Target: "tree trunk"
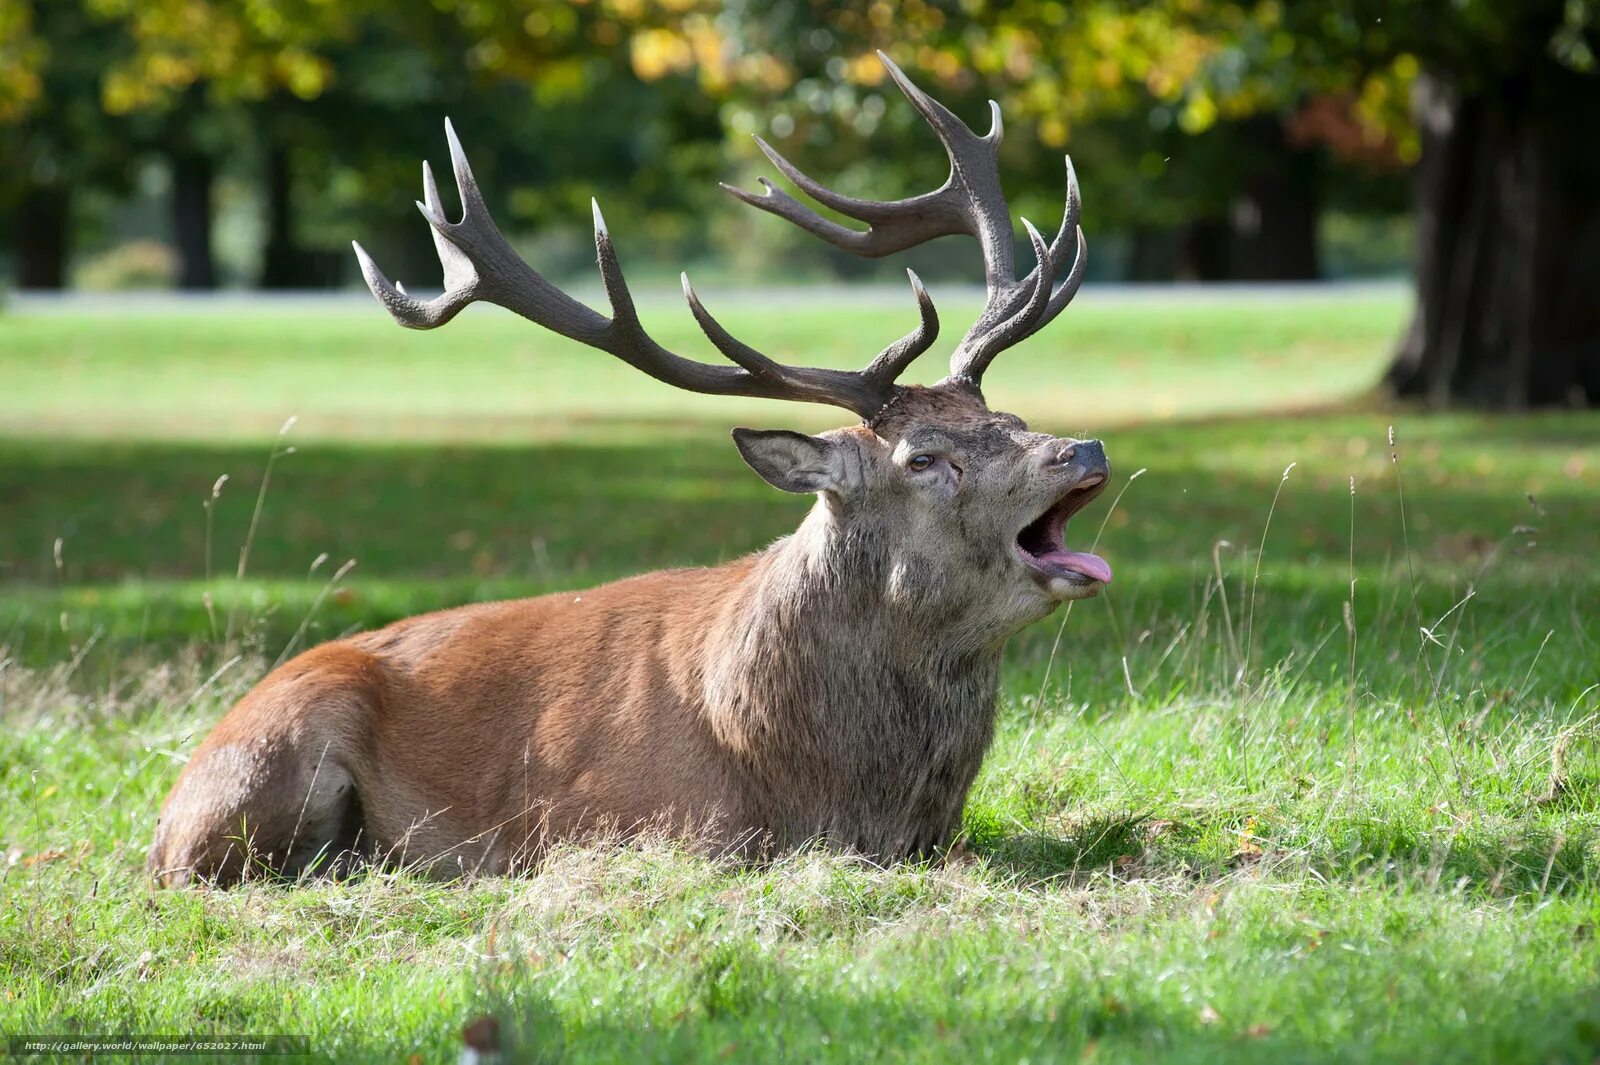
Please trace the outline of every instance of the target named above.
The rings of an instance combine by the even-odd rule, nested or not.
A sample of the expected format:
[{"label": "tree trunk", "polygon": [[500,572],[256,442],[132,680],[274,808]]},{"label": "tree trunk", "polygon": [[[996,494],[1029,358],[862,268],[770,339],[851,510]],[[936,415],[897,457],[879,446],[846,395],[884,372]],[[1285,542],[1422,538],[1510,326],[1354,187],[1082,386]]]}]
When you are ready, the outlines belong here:
[{"label": "tree trunk", "polygon": [[277,138],[273,138],[267,148],[264,192],[267,210],[267,233],[259,285],[265,289],[282,289],[295,287],[306,283],[302,277],[303,255],[294,238],[293,197],[293,178],[290,149]]},{"label": "tree trunk", "polygon": [[1415,104],[1423,145],[1416,177],[1416,308],[1385,381],[1396,395],[1423,399],[1433,406],[1457,404],[1503,409],[1561,405],[1593,406],[1600,401],[1600,138],[1582,135],[1600,109],[1600,79],[1573,74],[1541,56],[1521,76],[1467,96],[1437,74],[1419,79]]},{"label": "tree trunk", "polygon": [[1276,115],[1262,115],[1242,123],[1243,148],[1252,162],[1230,212],[1229,277],[1238,280],[1275,281],[1315,280],[1318,276],[1317,229],[1319,206],[1319,175],[1316,153],[1290,146],[1282,121]]},{"label": "tree trunk", "polygon": [[1125,265],[1123,270],[1126,280],[1134,282],[1170,281],[1176,272],[1178,243],[1176,234],[1169,229],[1141,226],[1130,231]]},{"label": "tree trunk", "polygon": [[180,148],[171,154],[173,179],[172,198],[174,236],[180,261],[179,287],[185,289],[214,289],[217,283],[212,247],[214,163],[205,153],[189,148]]},{"label": "tree trunk", "polygon": [[1229,230],[1227,221],[1221,218],[1201,217],[1190,222],[1183,229],[1180,237],[1176,278],[1180,281],[1215,282],[1229,280],[1228,263]]},{"label": "tree trunk", "polygon": [[16,283],[19,288],[60,290],[65,287],[69,242],[71,210],[71,190],[61,185],[31,186],[23,195],[16,213]]}]

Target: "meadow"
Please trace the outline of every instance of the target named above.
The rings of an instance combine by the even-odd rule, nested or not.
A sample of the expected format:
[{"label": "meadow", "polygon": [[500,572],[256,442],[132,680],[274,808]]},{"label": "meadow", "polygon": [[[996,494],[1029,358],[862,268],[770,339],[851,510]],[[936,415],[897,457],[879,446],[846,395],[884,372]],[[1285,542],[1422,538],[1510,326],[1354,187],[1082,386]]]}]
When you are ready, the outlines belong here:
[{"label": "meadow", "polygon": [[[658,840],[557,850],[534,876],[441,884],[386,871],[335,882],[157,892],[142,873],[158,803],[206,729],[275,662],[310,644],[430,608],[584,586],[660,566],[713,564],[759,548],[797,524],[807,502],[773,492],[742,466],[727,436],[733,424],[818,429],[838,421],[827,409],[687,396],[492,309],[476,308],[441,332],[407,333],[366,302],[23,309],[0,320],[0,1042],[25,1034],[299,1035],[325,1060],[454,1060],[464,1024],[492,1017],[513,1061],[1593,1061],[1600,1039],[1600,415],[1573,411],[1499,417],[1387,408],[1371,392],[1407,309],[1402,293],[1084,295],[1049,331],[999,359],[988,398],[1046,430],[1099,435],[1113,464],[1113,488],[1073,524],[1116,568],[1114,585],[1022,634],[1007,651],[998,732],[949,860],[882,868],[817,848],[757,868],[701,860]],[[742,339],[795,362],[857,366],[913,321],[907,295],[800,293],[706,301]],[[645,300],[645,323],[676,351],[706,352],[678,303]],[[977,303],[934,293],[953,337]],[[938,377],[941,344],[911,374]]]}]

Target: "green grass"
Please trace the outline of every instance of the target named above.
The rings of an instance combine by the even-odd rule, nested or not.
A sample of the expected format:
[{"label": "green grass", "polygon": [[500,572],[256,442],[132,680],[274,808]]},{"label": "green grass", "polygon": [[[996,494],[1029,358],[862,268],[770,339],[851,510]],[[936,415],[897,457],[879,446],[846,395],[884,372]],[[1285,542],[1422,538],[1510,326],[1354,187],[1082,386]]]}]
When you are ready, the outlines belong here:
[{"label": "green grass", "polygon": [[[166,311],[13,317],[0,326],[0,424],[7,434],[62,438],[256,441],[271,436],[290,413],[301,417],[301,436],[441,443],[613,438],[620,413],[637,441],[650,442],[661,420],[706,419],[719,426],[780,415],[768,401],[693,396],[666,388],[609,357],[547,334],[496,308],[470,308],[445,331],[419,333],[398,329],[380,312],[288,304],[278,309],[172,314]],[[1277,302],[1189,297],[1168,307],[1154,301],[1076,306],[1045,334],[998,362],[988,388],[996,405],[1027,409],[1029,417],[1089,428],[1142,420],[1328,403],[1370,385],[1404,307],[1401,295],[1381,293],[1347,298],[1338,306],[1303,297]],[[824,295],[800,293],[780,301],[708,292],[705,303],[734,334],[784,360],[856,368],[917,322],[910,289],[902,298],[830,304]],[[652,334],[673,350],[718,359],[678,298],[640,296],[640,313]],[[965,296],[939,299],[945,353],[980,307]],[[837,422],[825,407],[783,413],[812,428]],[[924,376],[939,377],[938,353],[930,353]]]},{"label": "green grass", "polygon": [[[805,507],[744,472],[725,434],[732,423],[823,426],[827,411],[685,397],[488,312],[423,337],[389,327],[376,310],[0,317],[0,915],[0,1038],[19,1032],[303,1033],[320,1057],[451,1060],[464,1022],[493,1015],[515,1060],[1592,1061],[1600,1046],[1600,733],[1600,416],[1576,413],[1508,419],[1381,410],[1362,399],[1405,308],[1384,296],[1084,304],[1045,337],[999,362],[991,398],[1045,428],[1103,435],[1124,496],[1078,519],[1118,570],[1112,590],[1024,633],[1008,653],[998,737],[971,799],[958,861],[880,869],[820,851],[754,870],[700,861],[662,842],[560,851],[533,877],[442,886],[384,874],[335,885],[157,893],[139,875],[156,808],[187,753],[228,704],[287,649],[440,605],[586,584],[654,567],[730,559],[791,528]],[[781,320],[733,306],[723,317],[755,342],[845,366],[908,326],[906,306],[827,308],[802,300]],[[274,464],[243,581],[234,579],[277,427],[299,415]]]}]

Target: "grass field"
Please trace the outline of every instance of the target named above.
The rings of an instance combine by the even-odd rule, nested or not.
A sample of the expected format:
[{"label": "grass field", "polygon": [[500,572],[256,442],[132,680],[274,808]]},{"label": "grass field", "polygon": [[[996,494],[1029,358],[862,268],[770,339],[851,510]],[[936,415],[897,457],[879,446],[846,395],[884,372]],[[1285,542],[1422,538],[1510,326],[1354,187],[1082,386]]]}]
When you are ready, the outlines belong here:
[{"label": "grass field", "polygon": [[[1600,416],[1577,413],[1504,418],[1384,410],[1365,397],[1405,312],[1399,294],[1102,301],[1091,292],[1056,327],[996,364],[990,399],[1046,429],[1101,435],[1115,470],[1113,491],[1080,521],[1118,571],[1112,589],[1027,631],[1008,652],[998,737],[970,801],[959,860],[883,869],[817,850],[754,869],[705,862],[659,842],[559,851],[535,877],[441,885],[382,873],[335,885],[154,892],[140,874],[157,804],[205,729],[275,661],[301,646],[427,608],[588,584],[668,564],[715,563],[758,547],[795,525],[806,503],[769,490],[742,467],[726,435],[733,424],[821,428],[828,411],[685,396],[490,310],[431,334],[407,334],[367,305],[0,316],[0,1033],[290,1034],[324,1058],[453,1060],[465,1022],[492,1015],[515,1061],[1593,1061],[1600,1041]],[[779,316],[746,301],[708,302],[741,337],[791,357],[850,366],[910,326],[910,300],[837,306],[800,296]],[[698,351],[687,315],[651,301],[645,317],[669,344]],[[952,334],[973,308],[942,300]]]}]

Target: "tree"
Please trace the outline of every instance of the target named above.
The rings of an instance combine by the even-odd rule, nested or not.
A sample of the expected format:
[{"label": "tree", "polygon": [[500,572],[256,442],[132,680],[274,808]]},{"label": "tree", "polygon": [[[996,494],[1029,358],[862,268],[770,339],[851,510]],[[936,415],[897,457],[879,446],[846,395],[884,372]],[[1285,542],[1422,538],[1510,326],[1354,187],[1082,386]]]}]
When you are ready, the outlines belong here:
[{"label": "tree", "polygon": [[1338,0],[1294,5],[1259,0],[1250,7],[1175,4],[1174,15],[1220,42],[1202,72],[1198,90],[1235,107],[1264,112],[1302,106],[1305,100],[1355,85],[1374,134],[1397,138],[1414,161],[1416,310],[1385,380],[1394,393],[1439,405],[1461,403],[1498,409],[1600,402],[1600,225],[1600,80],[1594,56],[1600,41],[1600,4],[1593,0],[1457,0],[1449,5],[1423,0]]},{"label": "tree", "polygon": [[[936,0],[859,4],[818,0],[810,5],[745,5],[738,40],[748,50],[774,49],[800,68],[800,80],[870,76],[869,48],[884,47],[952,97],[979,90],[1000,98],[1010,113],[1034,117],[1045,145],[1094,145],[1094,127],[1135,117],[1147,123],[1143,135],[1113,142],[1124,156],[1138,139],[1163,141],[1172,133],[1233,146],[1202,173],[1190,167],[1179,189],[1146,150],[1133,174],[1104,158],[1082,168],[1086,200],[1119,212],[1137,235],[1179,202],[1188,205],[1190,259],[1207,270],[1268,276],[1307,273],[1318,180],[1306,147],[1321,143],[1348,157],[1381,154],[1415,165],[1417,310],[1386,381],[1401,396],[1496,407],[1600,402],[1600,106],[1600,77],[1595,73],[1600,0],[1324,0],[1320,3],[1086,0],[1071,5],[1045,0],[979,6]],[[1259,224],[1252,243],[1219,208],[1211,180],[1225,175]],[[1112,197],[1090,197],[1100,166],[1119,181]],[[807,66],[808,52],[844,54],[834,67]]]},{"label": "tree", "polygon": [[[915,156],[917,131],[891,103],[885,113],[873,48],[885,48],[960,112],[978,119],[988,96],[1000,100],[1007,116],[1007,167],[1021,189],[1059,184],[1059,151],[1070,148],[1092,212],[1090,229],[1124,238],[1098,245],[1091,270],[1120,259],[1109,273],[1148,279],[1304,279],[1318,275],[1316,235],[1330,170],[1344,164],[1320,142],[1295,135],[1295,110],[1262,111],[1244,97],[1192,93],[1222,46],[1222,30],[1187,16],[1197,3],[1041,2],[978,6],[937,0],[910,0],[898,5],[817,0],[805,5],[745,5],[731,21],[740,57],[776,56],[791,77],[775,87],[766,77],[741,87],[752,111],[777,115],[811,158],[828,153],[830,171],[851,169],[850,159],[868,153],[893,170],[893,160]],[[815,111],[831,98],[838,145],[830,148]],[[862,124],[866,105],[883,117]]]},{"label": "tree", "polygon": [[30,3],[25,0],[0,0],[0,155],[7,163],[0,175],[0,208],[5,208],[15,254],[15,277],[20,288],[63,288],[68,275],[75,210],[80,189],[88,183],[115,190],[125,187],[133,146],[125,129],[105,115],[99,99],[99,71],[119,55],[124,43],[77,2]]},{"label": "tree", "polygon": [[[1459,0],[1447,5],[1419,0],[1347,0],[1295,6],[1262,0],[1230,22],[1229,7],[1179,15],[1224,42],[1201,78],[1204,91],[1261,112],[1298,106],[1311,95],[1358,85],[1375,131],[1404,139],[1415,159],[1416,309],[1385,382],[1399,396],[1496,408],[1600,403],[1600,179],[1600,81],[1594,54],[1600,39],[1600,4],[1592,0]],[[1409,116],[1397,106],[1409,99]]]},{"label": "tree", "polygon": [[[228,137],[217,130],[225,112],[248,116],[251,108],[284,95],[306,101],[321,95],[331,79],[331,67],[321,51],[354,35],[368,6],[358,1],[331,5],[310,0],[88,0],[100,18],[116,25],[129,43],[129,53],[105,70],[101,93],[106,112],[120,116],[142,115],[157,147],[167,159],[172,177],[172,228],[180,262],[179,287],[205,290],[218,284],[213,255],[213,188]],[[268,234],[282,240],[281,220],[275,219]],[[268,162],[285,164],[268,143]],[[269,192],[285,187],[272,182],[269,164]]]},{"label": "tree", "polygon": [[[316,0],[92,0],[104,16],[118,20],[133,43],[133,53],[107,71],[104,96],[109,110],[159,119],[175,179],[175,227],[187,278],[202,284],[209,259],[209,189],[222,153],[220,136],[207,143],[203,118],[241,114],[255,141],[251,148],[266,210],[260,284],[278,287],[334,282],[349,262],[349,231],[392,231],[400,249],[382,248],[391,262],[434,261],[431,246],[399,188],[414,188],[417,160],[439,145],[439,120],[451,113],[481,165],[505,157],[538,184],[566,189],[581,182],[606,187],[663,178],[667,154],[693,159],[693,148],[721,138],[713,104],[691,103],[686,81],[663,69],[658,84],[648,86],[628,61],[635,34],[694,10],[692,1],[657,6],[614,0],[577,5],[551,0],[440,0],[430,5],[397,5],[368,0],[331,4]],[[525,185],[497,192],[508,224],[540,212],[533,204],[561,201],[564,196],[530,195]],[[328,217],[336,209],[338,226],[306,227],[302,216]],[[584,198],[566,197],[572,218],[588,217]],[[350,189],[383,189],[382,196],[351,197]],[[306,241],[304,233],[320,229],[338,238]],[[320,196],[306,203],[298,193],[315,183]]]},{"label": "tree", "polygon": [[1420,397],[1435,405],[1459,401],[1493,408],[1600,404],[1600,175],[1600,84],[1586,40],[1568,35],[1571,51],[1550,48],[1573,28],[1550,10],[1521,19],[1506,19],[1491,65],[1473,70],[1457,57],[1437,55],[1417,81],[1414,102],[1423,149],[1416,175],[1417,306],[1386,380],[1398,395]]}]

